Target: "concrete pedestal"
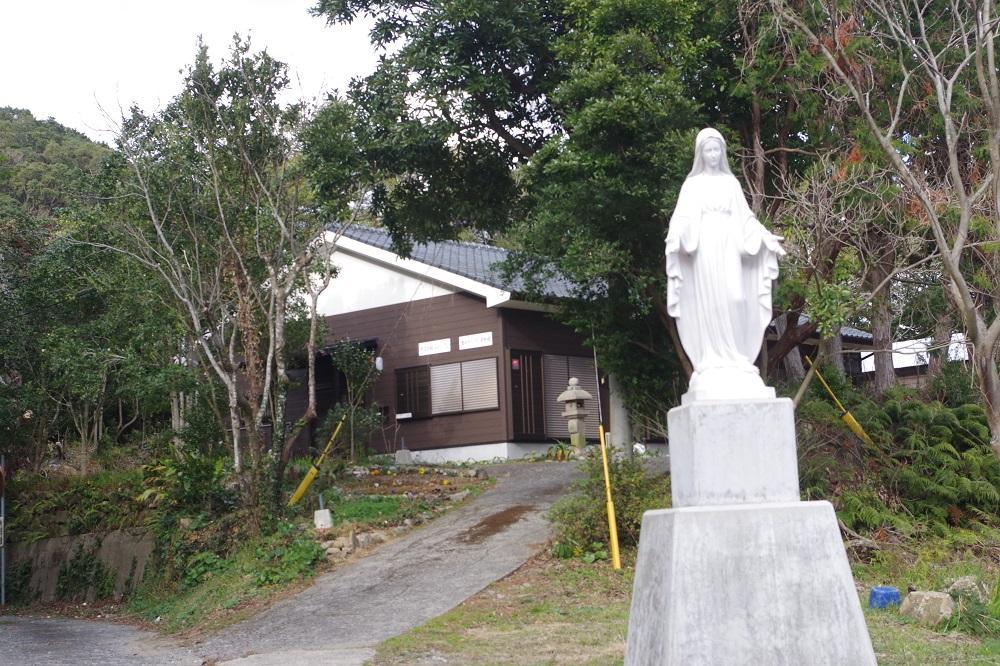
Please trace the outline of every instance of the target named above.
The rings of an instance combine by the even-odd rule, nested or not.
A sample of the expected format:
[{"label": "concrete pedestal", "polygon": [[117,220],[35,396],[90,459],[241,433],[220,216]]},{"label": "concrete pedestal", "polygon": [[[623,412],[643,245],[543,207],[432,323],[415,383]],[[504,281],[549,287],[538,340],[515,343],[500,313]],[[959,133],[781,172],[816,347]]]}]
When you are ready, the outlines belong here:
[{"label": "concrete pedestal", "polygon": [[643,520],[625,660],[627,666],[679,665],[746,666],[872,665],[876,662],[832,506],[827,501],[683,508],[646,512]]},{"label": "concrete pedestal", "polygon": [[696,402],[673,409],[669,416],[673,509],[646,512],[643,518],[625,657],[627,666],[759,666],[837,666],[874,665],[876,661],[833,509],[829,502],[800,502],[792,405],[788,399]]},{"label": "concrete pedestal", "polygon": [[672,499],[674,507],[736,504],[750,502],[780,502],[797,501],[800,497],[798,475],[793,403],[789,398],[734,401],[712,401],[689,404],[669,410],[668,420]]}]

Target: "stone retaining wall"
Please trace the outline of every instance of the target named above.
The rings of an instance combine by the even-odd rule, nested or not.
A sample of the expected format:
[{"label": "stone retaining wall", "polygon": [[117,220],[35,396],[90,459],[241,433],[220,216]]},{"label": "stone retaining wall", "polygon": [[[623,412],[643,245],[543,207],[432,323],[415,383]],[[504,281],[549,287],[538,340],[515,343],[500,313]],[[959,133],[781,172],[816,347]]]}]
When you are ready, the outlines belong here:
[{"label": "stone retaining wall", "polygon": [[[109,532],[49,538],[26,544],[9,543],[8,560],[8,571],[12,572],[27,560],[30,564],[29,596],[42,601],[51,601],[55,599],[59,573],[70,561],[80,547],[84,553],[90,553],[114,574],[114,597],[118,598],[130,591],[141,581],[146,565],[154,546],[153,535],[144,529],[128,529]],[[93,601],[94,591],[90,590],[87,595],[89,601]]]}]

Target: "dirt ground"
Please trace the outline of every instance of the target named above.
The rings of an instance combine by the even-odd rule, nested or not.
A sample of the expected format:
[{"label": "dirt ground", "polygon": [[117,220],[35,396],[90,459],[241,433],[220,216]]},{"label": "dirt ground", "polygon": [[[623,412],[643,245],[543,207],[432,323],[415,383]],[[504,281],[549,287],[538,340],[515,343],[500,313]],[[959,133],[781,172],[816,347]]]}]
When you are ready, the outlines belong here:
[{"label": "dirt ground", "polygon": [[466,489],[481,487],[488,476],[486,472],[475,468],[458,468],[414,466],[410,467],[384,467],[354,468],[337,482],[337,487],[346,493],[378,495],[416,495],[429,498],[448,496]]}]

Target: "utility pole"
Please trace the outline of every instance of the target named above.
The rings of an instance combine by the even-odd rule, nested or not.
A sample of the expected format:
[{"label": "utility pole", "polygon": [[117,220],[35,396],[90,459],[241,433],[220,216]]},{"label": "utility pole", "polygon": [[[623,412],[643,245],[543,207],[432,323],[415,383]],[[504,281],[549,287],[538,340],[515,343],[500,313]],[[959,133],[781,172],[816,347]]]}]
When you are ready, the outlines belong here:
[{"label": "utility pole", "polygon": [[0,453],[0,607],[6,606],[6,553],[5,524],[6,518],[5,495],[5,476],[6,478],[5,457]]}]

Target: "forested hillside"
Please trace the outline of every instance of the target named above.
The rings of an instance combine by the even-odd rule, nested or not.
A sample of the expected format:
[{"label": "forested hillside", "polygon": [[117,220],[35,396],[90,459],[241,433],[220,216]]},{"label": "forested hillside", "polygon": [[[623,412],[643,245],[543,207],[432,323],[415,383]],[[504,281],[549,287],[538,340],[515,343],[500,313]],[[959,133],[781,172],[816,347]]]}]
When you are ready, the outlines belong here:
[{"label": "forested hillside", "polygon": [[36,119],[29,110],[0,107],[0,195],[5,217],[12,215],[11,204],[16,205],[26,214],[49,217],[57,210],[69,204],[80,190],[81,177],[96,173],[102,160],[109,152],[106,146],[95,143],[79,132],[65,127],[54,121]]},{"label": "forested hillside", "polygon": [[[144,330],[144,317],[139,315],[134,291],[127,294],[139,276],[127,276],[128,267],[105,255],[95,260],[93,248],[69,241],[69,232],[102,228],[94,195],[101,170],[111,150],[52,120],[38,120],[28,110],[0,107],[0,309],[5,314],[0,320],[0,431],[10,463],[16,467],[30,462],[37,465],[52,452],[57,458],[66,455],[62,442],[73,432],[72,439],[89,443],[92,449],[104,434],[102,412],[112,407],[119,412],[117,437],[138,413],[135,394],[116,396],[116,389],[130,360],[141,361],[135,336]],[[136,375],[136,382],[150,380]]]}]

